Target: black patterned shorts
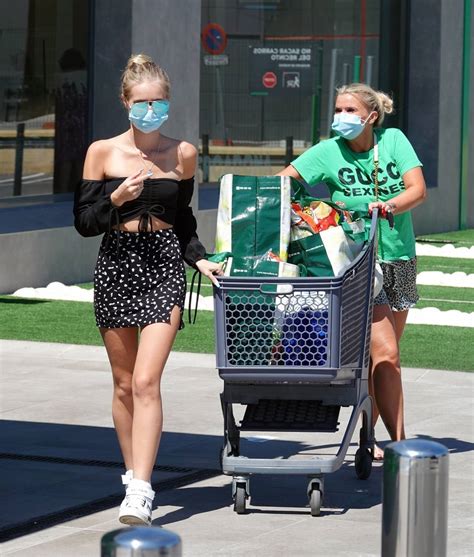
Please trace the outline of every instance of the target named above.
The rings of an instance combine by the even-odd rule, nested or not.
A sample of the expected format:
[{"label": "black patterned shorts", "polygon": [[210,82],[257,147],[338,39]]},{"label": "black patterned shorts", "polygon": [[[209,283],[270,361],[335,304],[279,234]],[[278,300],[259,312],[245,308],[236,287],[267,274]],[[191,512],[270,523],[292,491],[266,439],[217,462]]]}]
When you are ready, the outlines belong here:
[{"label": "black patterned shorts", "polygon": [[169,323],[172,310],[175,306],[179,307],[182,315],[185,301],[186,285],[185,271],[178,240],[172,228],[149,232],[130,232],[114,230],[103,238],[100,248],[94,275],[94,307],[97,326],[105,328],[140,327],[153,323]]},{"label": "black patterned shorts", "polygon": [[374,305],[379,305],[388,304],[393,311],[402,311],[407,310],[415,305],[419,298],[416,286],[416,278],[417,274],[416,263],[416,258],[408,260],[400,260],[380,263],[383,274],[383,287],[381,291],[374,300]]}]

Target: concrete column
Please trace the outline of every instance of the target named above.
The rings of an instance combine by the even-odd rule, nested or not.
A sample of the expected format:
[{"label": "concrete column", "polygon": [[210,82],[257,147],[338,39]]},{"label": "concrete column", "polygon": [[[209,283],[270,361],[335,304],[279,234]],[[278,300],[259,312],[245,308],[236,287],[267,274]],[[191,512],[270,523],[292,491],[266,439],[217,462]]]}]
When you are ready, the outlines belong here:
[{"label": "concrete column", "polygon": [[[462,64],[463,17],[463,2],[453,2],[449,0],[419,0],[411,2],[408,17],[409,38],[407,58],[406,87],[406,131],[424,166],[424,172],[429,188],[427,202],[414,210],[415,232],[419,234],[454,230],[458,229],[460,178]],[[472,207],[467,214],[473,214],[474,195],[469,195],[468,202]]]},{"label": "concrete column", "polygon": [[163,132],[172,137],[183,139],[197,145],[199,134],[199,98],[201,2],[194,0],[161,0],[155,3],[148,0],[133,0],[132,35],[131,45],[133,53],[143,52],[149,55],[167,71],[171,82],[171,99],[169,119],[163,127]]},{"label": "concrete column", "polygon": [[[183,139],[197,146],[199,137],[199,97],[201,2],[194,0],[160,0],[160,2],[151,2],[147,0],[133,0],[132,39],[132,52],[137,53],[142,52],[149,55],[166,70],[171,80],[170,118],[163,127],[163,134],[179,139]],[[196,181],[195,194],[193,200],[193,210],[197,212],[198,187]]]},{"label": "concrete column", "polygon": [[[171,82],[171,104],[169,121],[163,127],[163,134],[180,139],[184,139],[197,146],[199,137],[199,99],[201,2],[194,0],[161,0],[157,2],[146,0],[96,0],[93,6],[92,51],[90,117],[90,141],[121,133],[129,124],[119,100],[119,89],[121,73],[130,55],[141,52],[149,55],[168,72]],[[197,193],[192,205],[197,209]]]},{"label": "concrete column", "polygon": [[124,131],[129,125],[126,114],[120,101],[119,92],[121,73],[131,53],[132,5],[132,0],[96,0],[90,3],[92,13],[90,14],[91,58],[89,64],[89,142],[110,137]]}]

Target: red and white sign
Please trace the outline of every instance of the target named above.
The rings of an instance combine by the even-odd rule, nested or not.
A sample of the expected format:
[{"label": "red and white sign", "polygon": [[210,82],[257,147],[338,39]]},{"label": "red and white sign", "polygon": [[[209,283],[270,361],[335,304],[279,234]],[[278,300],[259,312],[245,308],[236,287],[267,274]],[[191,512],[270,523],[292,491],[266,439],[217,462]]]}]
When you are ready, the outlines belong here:
[{"label": "red and white sign", "polygon": [[222,26],[216,23],[208,23],[203,29],[201,33],[201,42],[204,50],[211,55],[219,55],[223,53],[227,45],[227,36]]},{"label": "red and white sign", "polygon": [[263,86],[269,89],[273,89],[277,84],[277,77],[275,73],[273,72],[267,72],[263,75],[262,80]]}]

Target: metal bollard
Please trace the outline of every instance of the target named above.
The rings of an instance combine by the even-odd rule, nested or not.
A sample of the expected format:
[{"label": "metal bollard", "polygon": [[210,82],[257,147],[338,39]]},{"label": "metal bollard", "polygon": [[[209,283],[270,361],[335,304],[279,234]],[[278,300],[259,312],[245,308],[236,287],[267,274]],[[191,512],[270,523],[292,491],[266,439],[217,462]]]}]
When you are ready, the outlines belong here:
[{"label": "metal bollard", "polygon": [[101,557],[182,557],[182,551],[181,540],[178,535],[168,530],[156,527],[134,527],[130,528],[123,528],[112,531],[103,536],[101,542]]},{"label": "metal bollard", "polygon": [[448,485],[448,449],[440,443],[422,439],[412,439],[389,444],[385,449],[383,477],[382,540],[382,557],[445,557],[447,549]]}]

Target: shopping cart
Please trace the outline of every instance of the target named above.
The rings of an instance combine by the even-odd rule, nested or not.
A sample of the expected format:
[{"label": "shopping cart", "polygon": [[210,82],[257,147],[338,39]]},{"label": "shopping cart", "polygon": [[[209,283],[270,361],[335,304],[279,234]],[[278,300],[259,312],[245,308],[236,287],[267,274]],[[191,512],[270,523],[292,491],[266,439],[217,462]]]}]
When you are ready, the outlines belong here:
[{"label": "shopping cart", "polygon": [[[367,479],[371,474],[374,440],[372,421],[372,401],[368,393],[368,372],[377,214],[376,209],[372,215],[369,238],[364,248],[346,271],[339,277],[270,278],[218,277],[222,288],[214,289],[217,367],[225,385],[221,397],[224,422],[224,443],[221,455],[222,473],[233,476],[232,491],[235,512],[244,514],[250,493],[250,476],[256,474],[300,474],[309,477],[307,492],[312,516],[319,516],[324,492],[323,475],[341,468],[360,415],[362,419],[358,449],[355,456],[355,472],[360,479]],[[291,459],[248,458],[240,454],[240,432],[245,431],[292,431],[337,432],[340,407],[353,407],[341,444],[336,455]],[[244,417],[238,426],[233,411],[233,404],[246,405]]]}]

